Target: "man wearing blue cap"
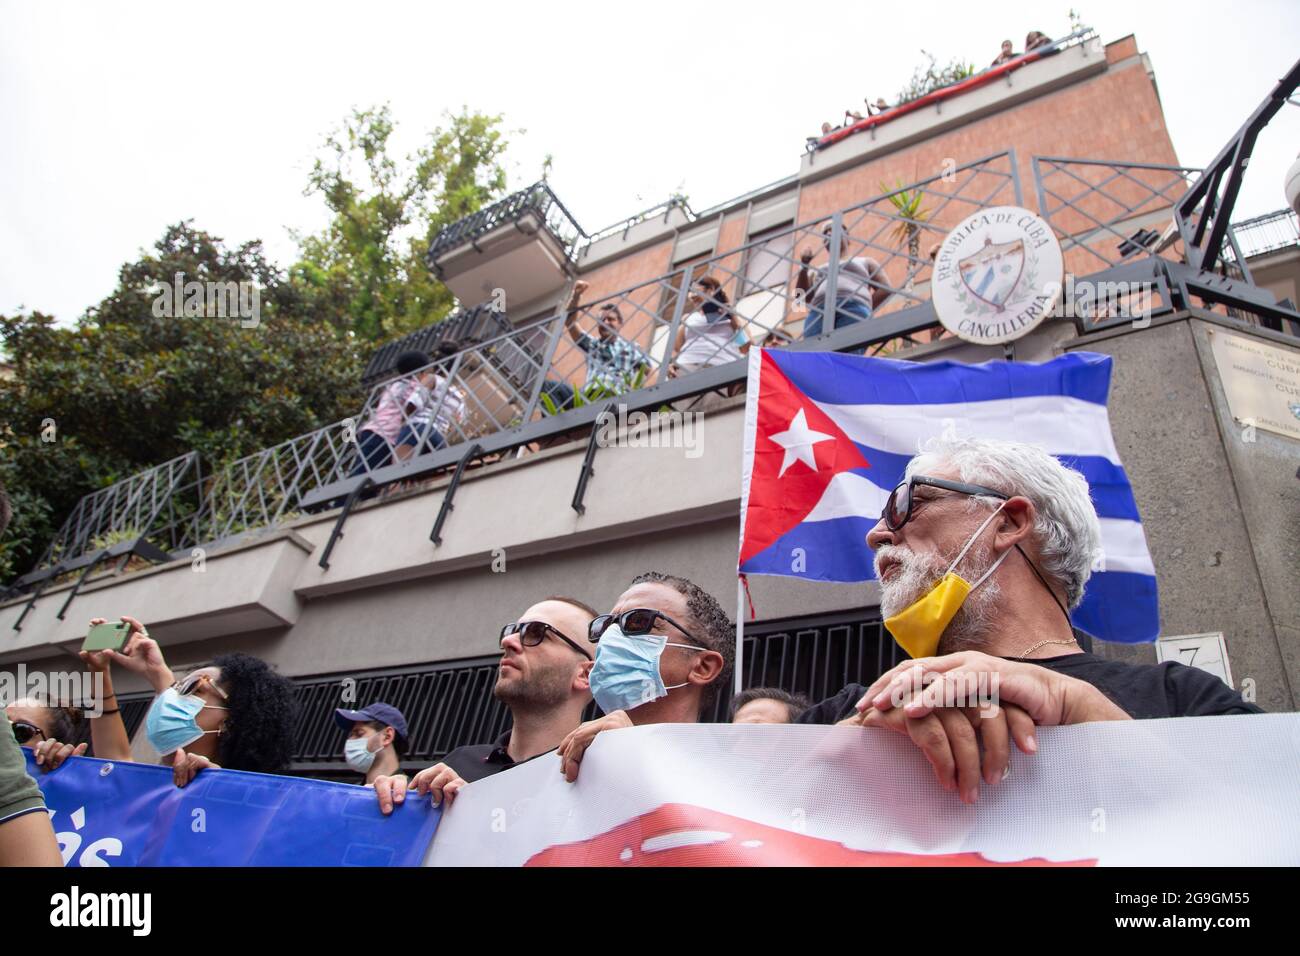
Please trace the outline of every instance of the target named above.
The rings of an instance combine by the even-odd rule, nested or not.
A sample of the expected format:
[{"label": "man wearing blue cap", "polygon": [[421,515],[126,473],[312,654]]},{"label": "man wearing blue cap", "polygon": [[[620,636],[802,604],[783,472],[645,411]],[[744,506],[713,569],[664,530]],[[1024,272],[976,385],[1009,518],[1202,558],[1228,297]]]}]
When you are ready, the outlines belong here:
[{"label": "man wearing blue cap", "polygon": [[372,786],[378,776],[398,773],[401,758],[408,751],[408,733],[405,718],[398,709],[384,702],[376,702],[360,710],[336,709],[334,717],[336,722],[348,735],[344,748],[345,760],[352,769],[365,775],[365,785]]}]

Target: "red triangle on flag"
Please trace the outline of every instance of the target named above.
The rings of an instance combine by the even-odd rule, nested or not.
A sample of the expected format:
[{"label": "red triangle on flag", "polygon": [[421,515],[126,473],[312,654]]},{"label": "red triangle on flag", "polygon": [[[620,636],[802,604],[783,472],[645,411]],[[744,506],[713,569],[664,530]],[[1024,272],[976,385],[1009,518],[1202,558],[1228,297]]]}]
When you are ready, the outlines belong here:
[{"label": "red triangle on flag", "polygon": [[[748,498],[739,559],[741,564],[771,545],[812,511],[837,473],[871,466],[862,453],[843,431],[785,375],[765,349],[761,354],[760,383]],[[808,464],[809,457],[815,462],[815,469]]]}]

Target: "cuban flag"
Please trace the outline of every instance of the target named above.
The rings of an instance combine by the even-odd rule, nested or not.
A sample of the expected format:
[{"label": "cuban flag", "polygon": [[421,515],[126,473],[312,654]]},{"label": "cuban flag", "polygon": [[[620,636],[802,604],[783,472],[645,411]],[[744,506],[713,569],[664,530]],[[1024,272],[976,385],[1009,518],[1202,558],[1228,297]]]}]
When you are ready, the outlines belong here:
[{"label": "cuban flag", "polygon": [[739,573],[800,577],[831,582],[862,582],[874,579],[873,556],[864,539],[880,517],[889,494],[924,441],[952,429],[959,436],[1020,441],[1039,445],[1087,479],[1101,526],[1102,546],[1082,602],[1071,614],[1076,627],[1102,640],[1127,643],[1154,641],[1159,631],[1156,577],[1131,487],[1116,450],[1106,408],[1111,372],[1110,356],[1075,351],[1041,364],[992,361],[974,366],[948,361],[921,363],[820,352],[755,349],[749,352]]}]

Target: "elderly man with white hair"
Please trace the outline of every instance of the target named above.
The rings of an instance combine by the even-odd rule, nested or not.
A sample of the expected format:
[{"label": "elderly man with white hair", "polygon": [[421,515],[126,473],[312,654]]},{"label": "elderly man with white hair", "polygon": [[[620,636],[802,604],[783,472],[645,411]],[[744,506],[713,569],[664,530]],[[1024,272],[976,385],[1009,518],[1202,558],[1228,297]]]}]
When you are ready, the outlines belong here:
[{"label": "elderly man with white hair", "polygon": [[[1034,727],[1095,721],[1262,712],[1209,672],[1175,663],[1143,665],[1103,659],[1083,651],[1067,610],[1080,604],[1100,543],[1100,528],[1085,478],[1037,446],[1013,442],[945,437],[932,440],[912,459],[866,542],[874,551],[885,626],[914,659],[884,674],[870,688],[854,683],[802,714],[798,723],[845,723],[884,727],[909,735],[927,755],[941,784],[970,804],[978,800],[979,780],[994,785],[1008,773],[1011,739],[1027,754],[1037,750]],[[972,697],[971,688],[996,688],[996,707]]]}]

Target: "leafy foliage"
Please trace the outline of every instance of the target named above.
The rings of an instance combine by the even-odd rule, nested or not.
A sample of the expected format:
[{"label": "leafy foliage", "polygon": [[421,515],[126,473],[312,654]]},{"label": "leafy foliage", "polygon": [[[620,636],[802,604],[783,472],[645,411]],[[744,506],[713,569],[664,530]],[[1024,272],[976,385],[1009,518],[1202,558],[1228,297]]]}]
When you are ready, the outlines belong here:
[{"label": "leafy foliage", "polygon": [[[153,249],[120,269],[118,287],[73,327],[61,327],[41,312],[0,318],[0,336],[13,372],[0,386],[0,478],[15,502],[15,525],[0,544],[0,578],[7,578],[33,565],[65,516],[83,495],[186,452],[197,449],[209,466],[252,452],[351,413],[361,406],[360,355],[351,337],[310,316],[305,298],[264,257],[259,242],[250,242],[230,250],[219,240],[185,222],[169,227]],[[239,318],[156,316],[155,301],[162,286],[172,284],[178,272],[185,281],[254,282],[260,293],[256,327],[243,327]]]},{"label": "leafy foliage", "polygon": [[936,90],[952,85],[968,78],[977,72],[975,66],[955,58],[945,66],[938,67],[935,57],[922,49],[921,54],[928,62],[916,68],[910,81],[896,96],[896,105],[902,105],[922,97]]},{"label": "leafy foliage", "polygon": [[338,131],[326,138],[323,154],[314,164],[305,193],[321,195],[332,217],[329,225],[318,235],[298,237],[301,259],[290,271],[294,285],[311,304],[314,313],[366,340],[379,341],[422,328],[446,316],[455,306],[454,296],[430,272],[424,261],[430,241],[440,230],[500,198],[506,191],[506,175],[502,160],[507,143],[501,117],[466,111],[445,116],[445,125],[434,129],[425,144],[400,164],[390,153],[390,140],[396,128],[387,106],[355,111]]}]

